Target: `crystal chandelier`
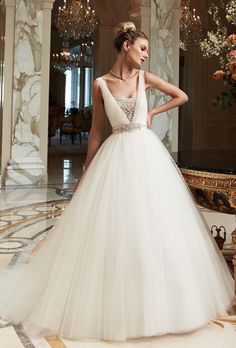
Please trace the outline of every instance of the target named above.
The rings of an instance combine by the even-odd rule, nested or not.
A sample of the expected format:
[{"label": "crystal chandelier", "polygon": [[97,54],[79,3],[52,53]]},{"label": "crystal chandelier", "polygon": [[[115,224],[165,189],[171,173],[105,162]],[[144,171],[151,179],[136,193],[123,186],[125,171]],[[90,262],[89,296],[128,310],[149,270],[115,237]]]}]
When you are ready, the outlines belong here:
[{"label": "crystal chandelier", "polygon": [[64,0],[64,7],[59,7],[59,11],[56,20],[56,27],[58,28],[60,36],[62,37],[63,41],[76,40],[83,40],[90,37],[96,29],[98,25],[98,19],[96,15],[95,10],[91,8],[89,0],[72,0],[70,4],[67,4],[66,0]]},{"label": "crystal chandelier", "polygon": [[180,28],[180,40],[179,47],[184,50],[188,50],[187,49],[188,44],[195,42],[197,42],[200,38],[202,32],[200,16],[196,15],[196,11],[194,8],[191,12],[190,7],[190,0],[181,0],[181,4],[180,11],[181,9]]},{"label": "crystal chandelier", "polygon": [[[53,54],[52,59],[52,67],[57,70],[64,72],[73,68],[80,67],[93,67],[93,61],[92,50],[93,42],[91,38],[95,31],[98,25],[98,19],[96,15],[95,10],[91,8],[89,0],[72,0],[69,4],[67,0],[64,0],[64,4],[63,7],[59,7],[59,11],[56,20],[56,27],[58,28],[59,34],[62,39],[62,48],[61,53]],[[79,50],[72,52],[74,50],[69,48],[71,41],[79,41]]]},{"label": "crystal chandelier", "polygon": [[74,68],[83,67],[93,67],[93,62],[92,49],[93,43],[92,41],[89,43],[83,43],[77,47],[79,47],[80,48],[74,51],[73,53],[73,49],[69,50],[69,44],[68,42],[64,42],[62,46],[62,50],[59,54],[57,53],[52,55],[52,62],[51,64],[54,69],[64,73],[68,70],[70,70]]}]

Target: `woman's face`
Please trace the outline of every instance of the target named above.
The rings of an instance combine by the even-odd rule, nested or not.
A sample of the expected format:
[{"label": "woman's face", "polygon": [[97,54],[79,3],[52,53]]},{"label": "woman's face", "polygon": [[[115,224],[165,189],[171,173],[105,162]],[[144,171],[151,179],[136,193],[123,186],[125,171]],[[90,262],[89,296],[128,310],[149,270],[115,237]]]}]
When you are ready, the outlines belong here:
[{"label": "woman's face", "polygon": [[134,68],[140,69],[140,68],[142,64],[148,57],[148,42],[146,39],[142,38],[137,38],[133,44],[131,44],[127,42],[124,43],[124,48],[126,52],[127,63],[128,62]]}]

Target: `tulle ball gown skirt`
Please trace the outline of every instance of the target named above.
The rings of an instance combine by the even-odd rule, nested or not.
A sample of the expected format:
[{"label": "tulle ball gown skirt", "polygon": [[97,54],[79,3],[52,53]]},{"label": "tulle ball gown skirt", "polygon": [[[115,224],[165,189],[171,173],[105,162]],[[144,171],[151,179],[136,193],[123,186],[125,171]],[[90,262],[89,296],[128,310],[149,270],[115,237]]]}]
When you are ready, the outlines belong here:
[{"label": "tulle ball gown skirt", "polygon": [[2,274],[0,284],[0,316],[15,322],[22,322],[29,331],[55,334],[74,339],[88,338],[121,341],[131,338],[186,332],[199,328],[215,317],[225,315],[234,295],[233,281],[225,262],[213,239],[209,233],[186,185],[178,169],[161,142],[150,129],[144,128],[134,132],[125,132],[111,135],[103,144],[94,158],[70,203],[38,251],[27,264],[18,265]]}]

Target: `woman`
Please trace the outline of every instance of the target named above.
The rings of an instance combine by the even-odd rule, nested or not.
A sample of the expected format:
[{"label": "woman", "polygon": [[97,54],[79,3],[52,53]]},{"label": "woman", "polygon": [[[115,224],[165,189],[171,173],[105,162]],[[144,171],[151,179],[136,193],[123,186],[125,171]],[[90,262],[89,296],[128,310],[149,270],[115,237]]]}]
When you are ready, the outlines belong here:
[{"label": "woman", "polygon": [[[116,36],[114,42],[114,46],[117,53],[117,57],[114,65],[110,72],[103,77],[112,95],[121,96],[121,99],[128,99],[134,97],[137,89],[139,70],[142,64],[148,57],[148,40],[146,35],[142,31],[137,31],[132,22],[124,22],[117,26]],[[107,118],[105,111],[101,88],[100,87],[99,78],[93,82],[93,112],[96,117],[93,117],[93,123],[89,138],[88,153],[85,164],[86,169],[103,142],[105,125]],[[150,127],[154,116],[186,102],[188,98],[186,94],[178,88],[164,81],[151,73],[145,72],[145,89],[151,86],[158,89],[172,97],[170,101],[149,111],[147,119],[147,126]],[[75,189],[80,181],[78,179]],[[135,99],[131,100],[135,104]]]},{"label": "woman", "polygon": [[[117,58],[111,71],[93,83],[93,120],[84,172],[71,202],[37,253],[31,259],[29,263],[7,273],[7,278],[1,281],[0,313],[4,319],[23,323],[27,331],[58,335],[74,339],[88,339],[124,341],[129,338],[153,336],[191,331],[200,328],[219,315],[226,315],[234,294],[233,281],[222,256],[204,223],[181,174],[162,143],[149,128],[155,115],[186,102],[188,98],[184,92],[152,74],[141,71],[140,67],[148,56],[148,41],[144,33],[136,30],[133,23],[119,24],[114,44],[117,51]],[[148,112],[145,91],[150,85],[171,96],[170,101]],[[103,141],[107,117],[112,127],[112,135]]]}]

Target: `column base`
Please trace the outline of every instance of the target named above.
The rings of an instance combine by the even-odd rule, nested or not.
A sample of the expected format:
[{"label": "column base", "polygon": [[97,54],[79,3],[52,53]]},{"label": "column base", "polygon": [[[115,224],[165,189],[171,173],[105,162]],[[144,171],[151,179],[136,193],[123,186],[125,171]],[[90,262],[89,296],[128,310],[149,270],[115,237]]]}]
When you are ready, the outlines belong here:
[{"label": "column base", "polygon": [[38,185],[45,184],[47,180],[47,177],[43,163],[40,158],[24,158],[20,159],[19,158],[15,159],[10,160],[6,169],[5,178],[4,182],[6,186],[11,185]]}]

